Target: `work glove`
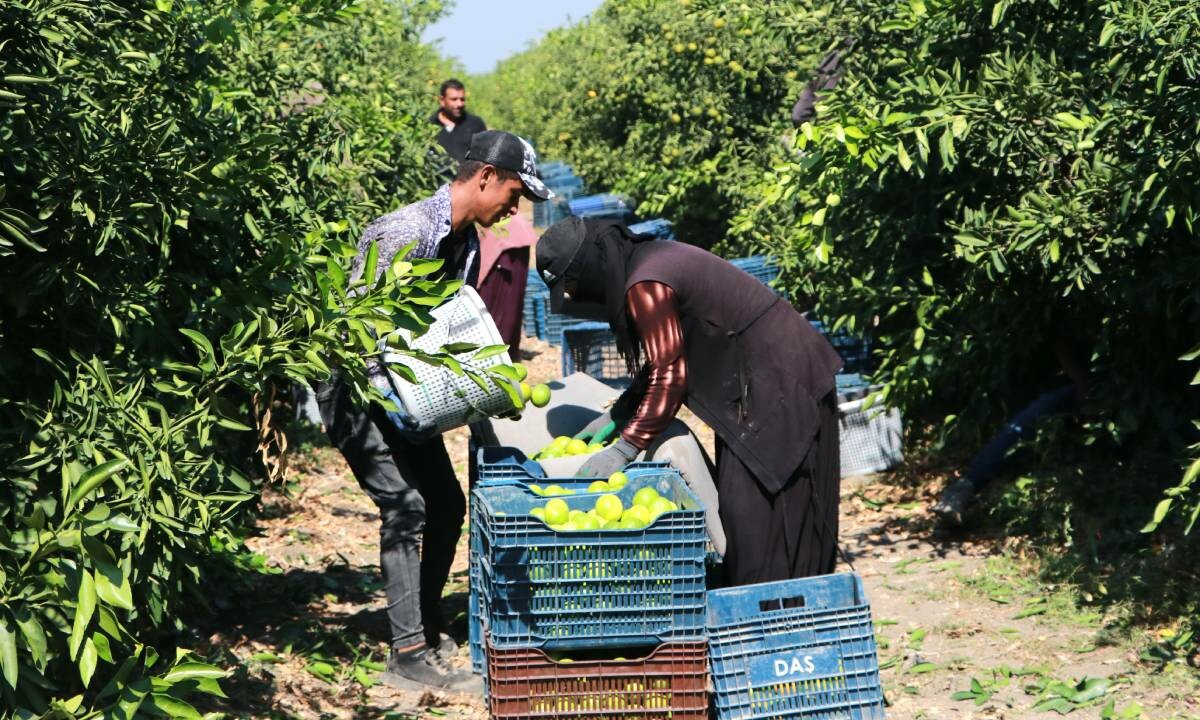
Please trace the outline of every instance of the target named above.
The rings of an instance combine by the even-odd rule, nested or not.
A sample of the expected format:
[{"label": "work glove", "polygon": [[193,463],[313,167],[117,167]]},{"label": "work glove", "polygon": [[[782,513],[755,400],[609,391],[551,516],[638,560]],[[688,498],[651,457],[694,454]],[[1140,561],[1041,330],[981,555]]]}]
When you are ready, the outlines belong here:
[{"label": "work glove", "polygon": [[616,424],[612,416],[611,409],[604,412],[600,415],[573,437],[591,443],[603,443],[616,429]]},{"label": "work glove", "polygon": [[395,393],[389,392],[384,395],[399,409],[385,411],[389,419],[398,430],[403,434],[406,439],[416,443],[423,443],[440,434],[435,426],[431,427],[424,427],[410,414],[404,408],[403,402]]},{"label": "work glove", "polygon": [[592,455],[576,473],[576,477],[606,479],[616,472],[622,469],[637,456],[639,450],[622,437],[610,446]]}]

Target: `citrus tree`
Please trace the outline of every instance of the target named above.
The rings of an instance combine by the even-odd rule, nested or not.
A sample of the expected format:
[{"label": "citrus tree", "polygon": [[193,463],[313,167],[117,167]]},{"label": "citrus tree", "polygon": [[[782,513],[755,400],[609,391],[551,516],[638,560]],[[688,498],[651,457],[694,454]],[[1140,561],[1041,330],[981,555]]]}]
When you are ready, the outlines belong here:
[{"label": "citrus tree", "polygon": [[1000,2],[845,3],[839,25],[858,39],[843,83],[825,98],[819,120],[800,128],[789,160],[762,174],[758,202],[747,206],[731,227],[735,240],[782,256],[793,291],[813,297],[828,316],[879,338],[877,379],[886,383],[886,399],[931,417],[952,415],[973,442],[992,428],[1055,369],[1055,342],[1074,341],[1094,383],[1083,441],[1177,458],[1196,408],[1192,381],[1200,304],[1193,281],[1200,269],[1196,160],[1197,60],[1188,38],[1200,28],[1200,4],[1192,2]]},{"label": "citrus tree", "polygon": [[172,647],[188,604],[203,604],[205,566],[236,540],[262,481],[249,449],[275,387],[322,379],[337,368],[365,401],[377,395],[365,381],[365,362],[377,352],[377,339],[399,328],[420,332],[430,320],[428,311],[457,286],[427,279],[438,263],[397,261],[374,283],[349,289],[345,267],[363,220],[433,190],[432,132],[421,120],[427,84],[441,63],[416,37],[440,8],[436,2],[309,0],[245,2],[238,0],[15,0],[0,5],[0,350],[0,693],[5,715],[68,717],[199,716],[185,698],[192,692],[219,693],[220,670]]},{"label": "citrus tree", "polygon": [[639,215],[664,215],[676,223],[680,236],[695,244],[709,245],[722,239],[729,220],[764,169],[786,155],[779,139],[788,123],[790,108],[827,46],[838,44],[839,38],[824,30],[830,8],[800,3],[731,3],[706,0],[645,0],[638,2],[607,2],[582,24],[550,32],[538,45],[501,63],[496,72],[471,83],[472,95],[494,124],[533,137],[543,157],[567,160],[592,187],[629,194],[637,200]]}]

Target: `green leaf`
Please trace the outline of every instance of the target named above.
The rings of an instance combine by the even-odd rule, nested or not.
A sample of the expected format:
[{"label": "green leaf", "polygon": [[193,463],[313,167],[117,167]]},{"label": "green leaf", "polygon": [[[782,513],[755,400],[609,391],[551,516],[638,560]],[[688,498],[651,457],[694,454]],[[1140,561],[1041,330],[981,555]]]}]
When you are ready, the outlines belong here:
[{"label": "green leaf", "polygon": [[87,637],[83,645],[83,648],[78,660],[78,668],[81,680],[84,687],[88,686],[98,663],[98,654],[97,649],[91,637]]},{"label": "green leaf", "polygon": [[369,245],[365,260],[362,278],[368,285],[373,284],[376,278],[376,274],[379,256],[378,242],[372,241]]},{"label": "green leaf", "polygon": [[1105,24],[1100,32],[1099,41],[1099,46],[1104,47],[1108,45],[1116,31],[1117,27],[1113,20],[1109,19]]},{"label": "green leaf", "polygon": [[510,346],[503,344],[500,344],[483,347],[471,358],[476,361],[484,360],[508,352]]},{"label": "green leaf", "polygon": [[897,143],[897,157],[902,168],[906,171],[910,170],[913,163],[902,141]]},{"label": "green leaf", "polygon": [[96,567],[96,590],[98,597],[109,605],[128,610],[134,610],[131,590],[128,580],[118,567],[105,562],[93,560]]},{"label": "green leaf", "polygon": [[81,579],[77,598],[72,630],[69,640],[69,650],[72,658],[77,657],[96,606],[97,599],[93,577],[85,568],[80,575]]},{"label": "green leaf", "polygon": [[1173,498],[1168,497],[1160,501],[1157,505],[1153,514],[1152,520],[1145,525],[1140,532],[1144,533],[1153,532],[1165,518],[1173,502]]},{"label": "green leaf", "polygon": [[88,496],[113,475],[127,467],[130,462],[127,458],[121,458],[103,463],[84,473],[72,489],[66,504],[66,511],[70,512],[79,502]]},{"label": "green leaf", "polygon": [[220,668],[206,663],[191,661],[176,664],[163,678],[169,682],[176,683],[192,679],[205,678],[219,679],[225,677],[227,673]]},{"label": "green leaf", "polygon": [[40,622],[28,606],[22,606],[15,612],[17,624],[20,628],[35,665],[40,668],[44,667],[47,656],[47,639],[43,628]]},{"label": "green leaf", "polygon": [[165,693],[152,693],[142,706],[145,711],[157,716],[187,720],[203,720],[203,718],[195,708],[186,702]]},{"label": "green leaf", "polygon": [[922,674],[931,672],[937,669],[937,665],[931,662],[921,662],[913,666],[909,671],[910,674]]},{"label": "green leaf", "polygon": [[0,670],[2,670],[4,679],[12,689],[16,690],[19,673],[16,634],[7,613],[0,611]]},{"label": "green leaf", "polygon": [[976,694],[968,691],[957,691],[951,695],[951,700],[958,701],[972,701],[976,699]]},{"label": "green leaf", "polygon": [[478,347],[476,344],[467,342],[457,342],[455,343],[450,343],[443,346],[442,345],[441,352],[453,355],[457,355],[474,350]]},{"label": "green leaf", "polygon": [[195,345],[200,352],[202,361],[201,367],[207,369],[211,369],[215,366],[213,362],[215,358],[215,352],[212,344],[205,335],[195,330],[181,327],[180,332],[192,340]]}]

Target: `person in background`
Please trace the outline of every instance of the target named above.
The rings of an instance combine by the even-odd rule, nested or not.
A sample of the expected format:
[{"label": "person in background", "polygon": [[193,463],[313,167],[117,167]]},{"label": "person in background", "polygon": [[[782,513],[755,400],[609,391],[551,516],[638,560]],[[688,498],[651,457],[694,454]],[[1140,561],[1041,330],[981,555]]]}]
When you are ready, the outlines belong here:
[{"label": "person in background", "polygon": [[[474,692],[482,688],[476,677],[452,667],[448,662],[458,647],[446,633],[440,604],[465,516],[466,502],[441,436],[430,437],[404,412],[389,413],[380,406],[361,407],[355,402],[346,383],[336,374],[314,388],[322,420],[330,439],[344,457],[358,482],[380,510],[380,563],[384,579],[392,647],[382,679],[390,685],[411,690],[441,689]],[[384,272],[400,249],[415,241],[413,258],[443,258],[442,279],[457,278],[474,287],[481,277],[479,240],[475,225],[490,227],[515,213],[522,196],[538,202],[553,196],[536,175],[536,157],[529,143],[510,133],[489,131],[476,134],[454,181],[439,188],[432,196],[376,219],[365,228],[350,277],[360,278],[371,244],[378,245],[378,273]],[[389,388],[387,369],[375,364],[370,369],[371,383],[384,390]],[[400,430],[393,416],[409,430]]]},{"label": "person in background", "polygon": [[532,225],[524,216],[517,214],[492,227],[479,229],[481,259],[478,292],[492,315],[498,330],[510,349],[510,356],[513,362],[520,362],[519,349],[522,333],[524,302],[530,262],[530,249],[538,239]]},{"label": "person in background", "polygon": [[615,443],[591,456],[578,473],[582,476],[604,478],[621,469],[666,428],[684,403],[716,434],[716,480],[720,517],[726,536],[725,560],[730,583],[740,585],[832,573],[836,555],[840,472],[835,374],[844,363],[824,337],[788,303],[753,277],[707,251],[679,242],[652,242],[652,237],[634,234],[618,221],[569,218],[547,229],[536,245],[538,271],[549,287],[551,309],[558,313],[567,295],[573,302],[603,305],[620,351],[636,381],[611,410],[591,425],[597,429],[615,418],[630,418]]},{"label": "person in background", "polygon": [[[939,501],[930,508],[944,524],[954,527],[963,527],[965,513],[975,501],[978,494],[999,475],[1008,459],[1010,451],[1021,441],[1032,437],[1038,421],[1046,416],[1066,412],[1082,405],[1088,397],[1089,383],[1088,371],[1080,358],[1087,352],[1081,344],[1073,340],[1071,332],[1064,326],[1060,326],[1053,341],[1054,357],[1062,374],[1054,378],[1050,385],[1010,419],[972,459],[962,477],[945,488]],[[1041,373],[1049,375],[1049,368],[1044,368]]]},{"label": "person in background", "polygon": [[442,128],[435,139],[456,162],[462,162],[467,153],[474,135],[487,130],[484,120],[466,111],[466,93],[464,84],[456,79],[450,78],[440,85],[439,108],[430,116],[430,122]]}]

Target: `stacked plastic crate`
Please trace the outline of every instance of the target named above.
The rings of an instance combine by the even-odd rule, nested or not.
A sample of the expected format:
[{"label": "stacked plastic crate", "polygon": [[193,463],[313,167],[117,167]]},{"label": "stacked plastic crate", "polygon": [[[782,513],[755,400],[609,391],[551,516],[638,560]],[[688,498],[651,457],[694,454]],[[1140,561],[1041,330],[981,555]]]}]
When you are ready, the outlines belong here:
[{"label": "stacked plastic crate", "polygon": [[584,218],[605,218],[628,221],[633,217],[633,203],[629,198],[614,194],[600,194],[574,198],[568,202],[571,215]]},{"label": "stacked plastic crate", "polygon": [[575,175],[571,167],[565,163],[554,161],[541,164],[538,168],[539,175],[548,188],[556,194],[550,201],[534,204],[534,226],[546,228],[570,215],[569,202],[584,191],[585,184],[581,178]]},{"label": "stacked plastic crate", "polygon": [[635,233],[650,235],[658,239],[669,240],[676,240],[673,224],[669,220],[662,218],[656,218],[636,223],[628,226],[631,231]]},{"label": "stacked plastic crate", "polygon": [[[706,537],[703,508],[676,471],[661,463],[640,463],[627,467],[628,484],[613,492],[589,492],[588,482],[573,478],[546,478],[540,467],[512,448],[480,448],[477,485],[471,496],[471,649],[474,668],[484,674],[491,718],[579,718],[638,717],[647,720],[703,720],[708,716],[705,567]],[[553,528],[538,516],[553,499],[563,502],[570,512],[587,513],[603,495],[614,495],[627,509],[651,489],[676,505],[642,526],[579,531]],[[534,491],[557,484],[565,493],[551,498]]]},{"label": "stacked plastic crate", "polygon": [[707,626],[710,636],[710,653],[716,716],[722,720],[805,718],[811,720],[884,720],[885,712],[871,612],[860,577],[853,574],[839,574],[718,590],[709,593]]}]

